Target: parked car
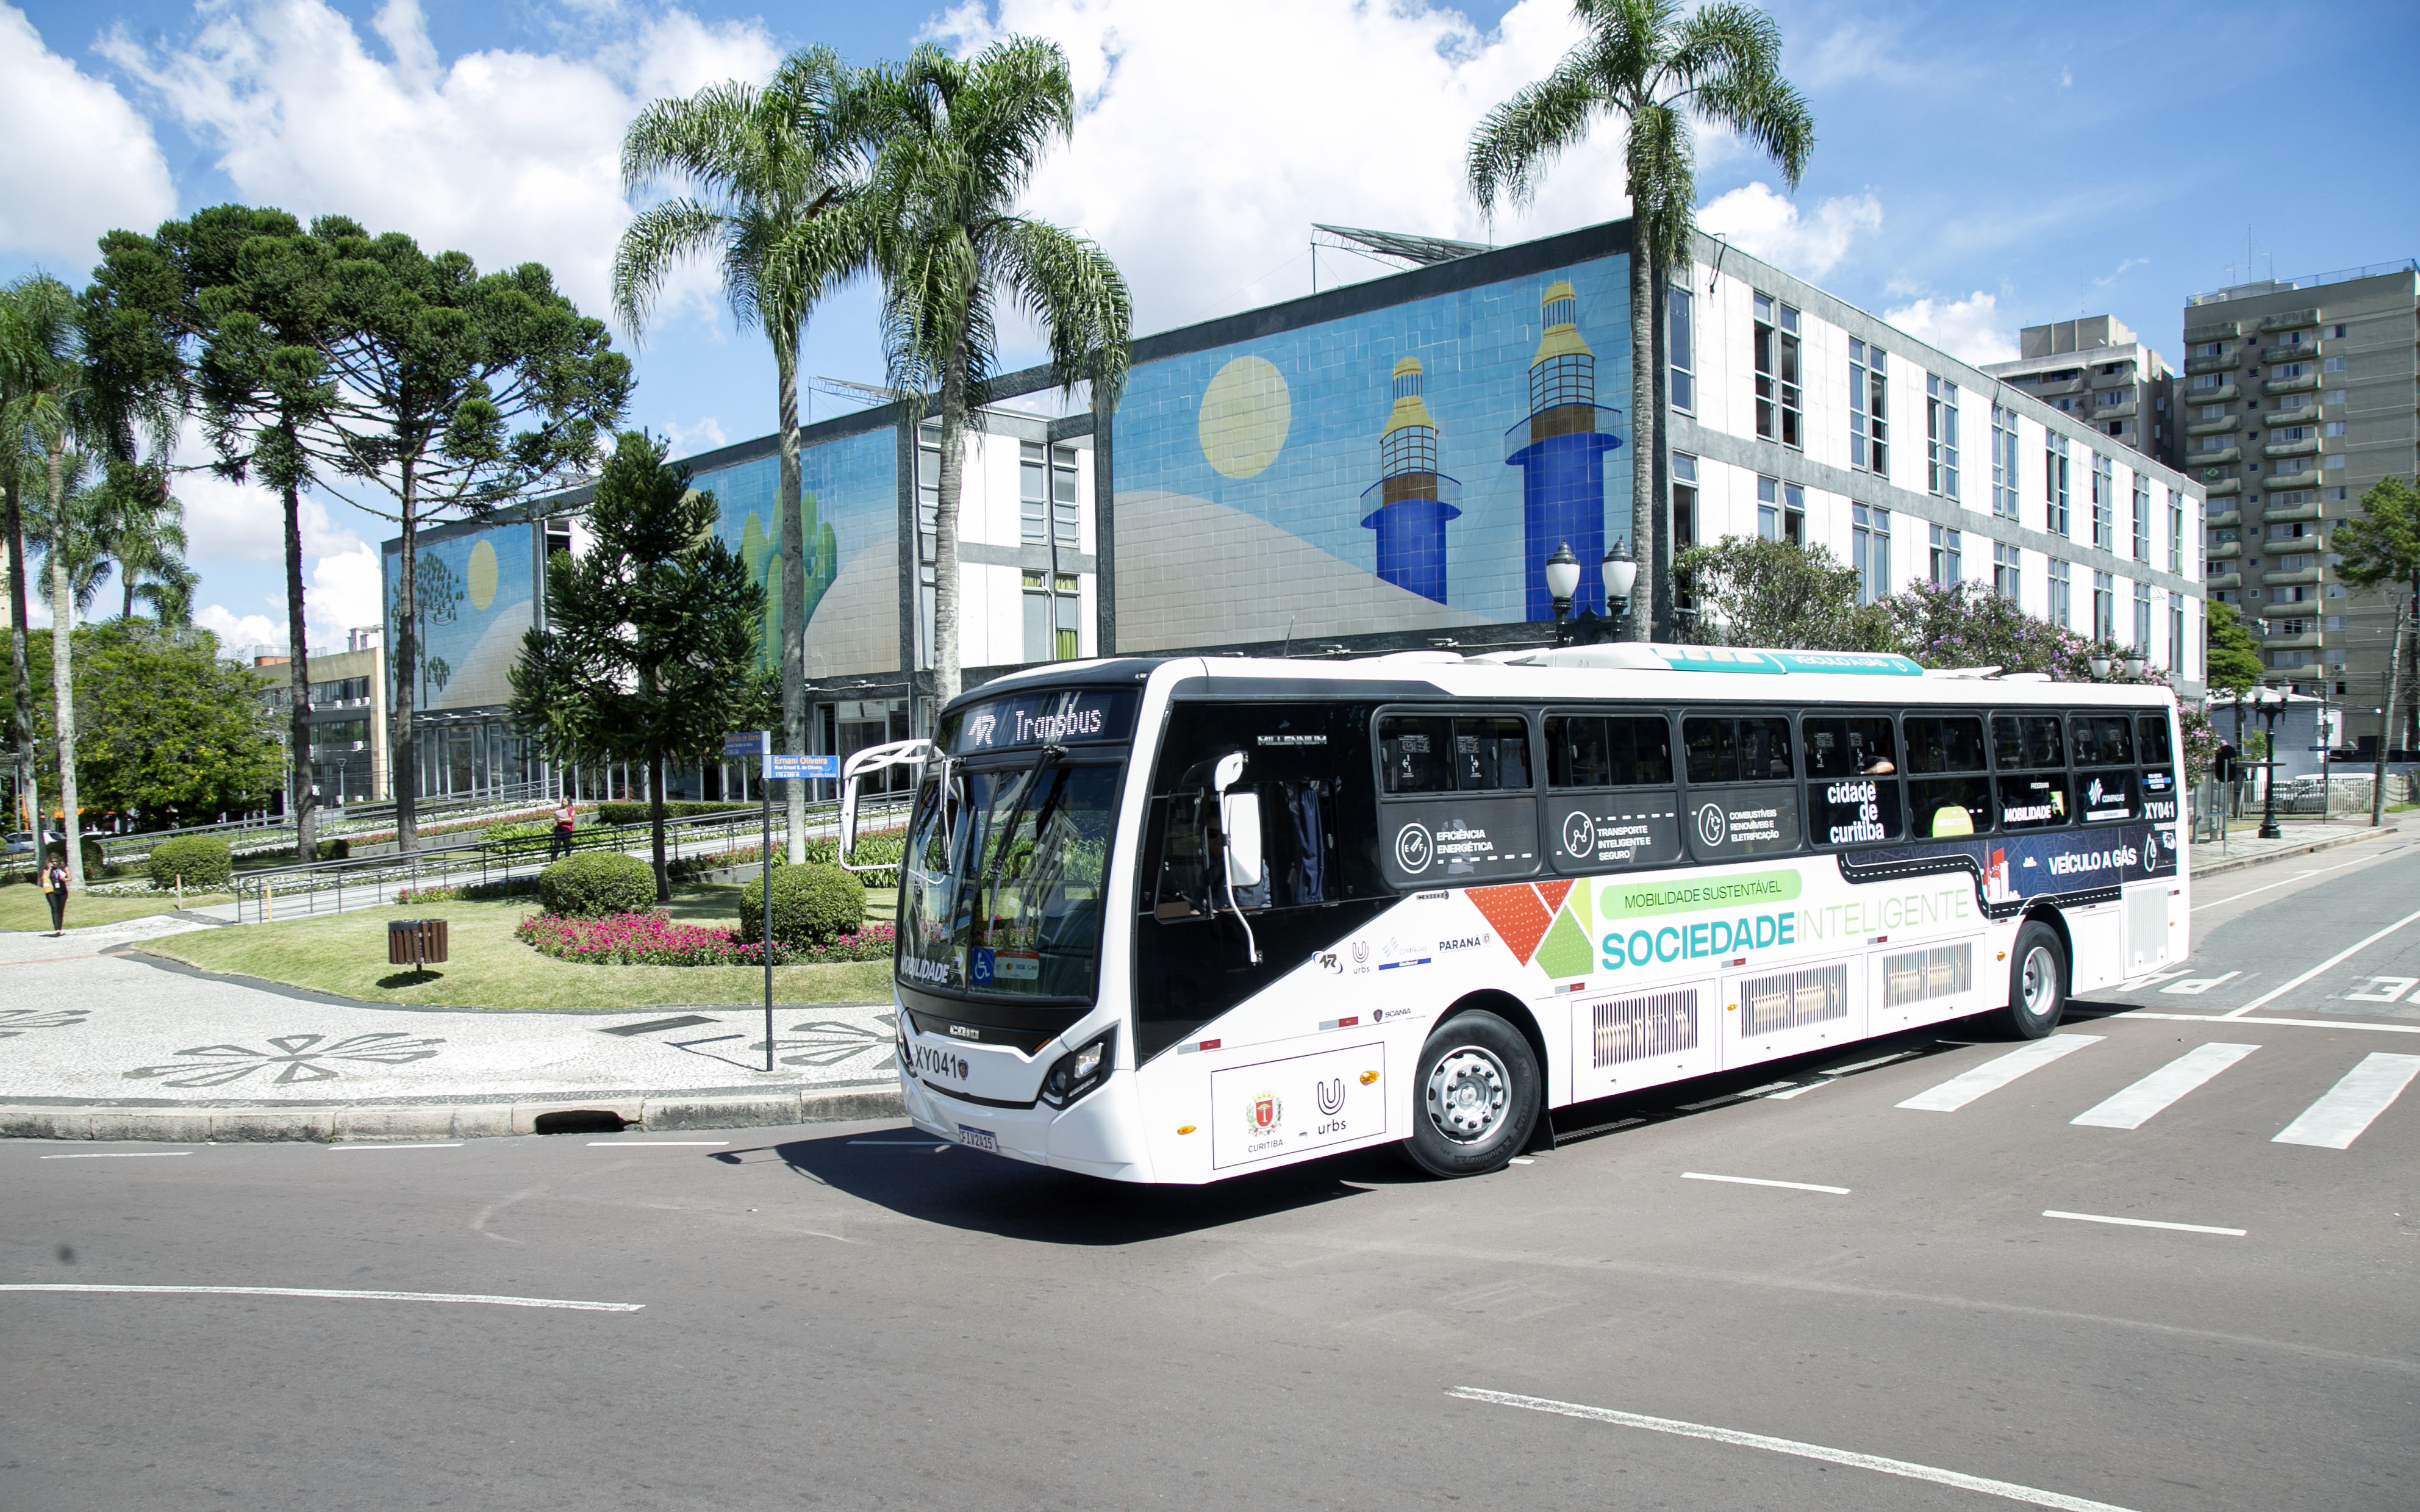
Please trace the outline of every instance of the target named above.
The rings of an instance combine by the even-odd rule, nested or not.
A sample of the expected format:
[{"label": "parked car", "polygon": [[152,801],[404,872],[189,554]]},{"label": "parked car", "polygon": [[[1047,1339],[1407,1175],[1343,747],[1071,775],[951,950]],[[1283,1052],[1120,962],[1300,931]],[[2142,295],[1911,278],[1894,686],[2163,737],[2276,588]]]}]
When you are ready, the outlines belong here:
[{"label": "parked car", "polygon": [[32,833],[27,831],[10,832],[6,836],[8,855],[32,854],[36,849]]}]

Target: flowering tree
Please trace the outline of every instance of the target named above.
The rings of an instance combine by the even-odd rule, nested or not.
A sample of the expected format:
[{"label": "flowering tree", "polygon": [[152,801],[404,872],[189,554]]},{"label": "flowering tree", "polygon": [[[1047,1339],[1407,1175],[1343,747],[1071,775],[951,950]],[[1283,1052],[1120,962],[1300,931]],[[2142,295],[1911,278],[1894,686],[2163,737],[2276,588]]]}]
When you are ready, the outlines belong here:
[{"label": "flowering tree", "polygon": [[2089,679],[2090,642],[2074,631],[2024,614],[2016,603],[1979,582],[1945,585],[1918,583],[1887,601],[1900,649],[1923,664],[1937,667],[1999,666],[2004,672],[2040,672],[2062,681]]}]

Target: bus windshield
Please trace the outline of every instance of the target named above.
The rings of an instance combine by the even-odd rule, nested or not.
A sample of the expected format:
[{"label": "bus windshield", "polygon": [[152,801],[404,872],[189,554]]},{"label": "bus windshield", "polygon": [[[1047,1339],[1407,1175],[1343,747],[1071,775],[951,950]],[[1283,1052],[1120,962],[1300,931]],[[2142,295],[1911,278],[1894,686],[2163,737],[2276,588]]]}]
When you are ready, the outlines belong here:
[{"label": "bus windshield", "polygon": [[1030,764],[983,771],[948,768],[943,790],[928,787],[910,835],[899,908],[899,974],[912,985],[989,996],[1040,1000],[1092,997],[1102,924],[1101,899],[1121,768],[1107,764],[1069,765],[1054,753],[1043,753]]}]

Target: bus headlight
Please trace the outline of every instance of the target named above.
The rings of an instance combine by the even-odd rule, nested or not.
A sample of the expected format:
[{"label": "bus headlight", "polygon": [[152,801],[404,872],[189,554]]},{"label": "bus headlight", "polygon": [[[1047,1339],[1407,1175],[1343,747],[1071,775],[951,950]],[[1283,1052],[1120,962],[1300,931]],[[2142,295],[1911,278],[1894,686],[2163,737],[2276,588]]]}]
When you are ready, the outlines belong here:
[{"label": "bus headlight", "polygon": [[1107,1078],[1113,1067],[1115,1029],[1106,1032],[1059,1060],[1046,1076],[1040,1093],[1041,1100],[1055,1108],[1063,1108],[1094,1091]]}]

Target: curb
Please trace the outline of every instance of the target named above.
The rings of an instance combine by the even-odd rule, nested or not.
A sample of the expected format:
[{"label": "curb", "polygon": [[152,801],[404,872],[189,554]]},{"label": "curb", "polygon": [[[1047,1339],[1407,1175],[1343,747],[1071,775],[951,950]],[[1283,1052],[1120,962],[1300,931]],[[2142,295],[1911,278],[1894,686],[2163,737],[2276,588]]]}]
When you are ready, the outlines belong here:
[{"label": "curb", "polygon": [[525,1135],[538,1132],[538,1119],[549,1115],[609,1115],[621,1119],[625,1129],[649,1131],[726,1130],[905,1116],[896,1083],[851,1088],[726,1097],[669,1093],[538,1101],[522,1099],[432,1104],[372,1104],[291,1108],[270,1104],[204,1108],[54,1107],[0,1102],[0,1138],[66,1141],[141,1141],[187,1144],[272,1142],[374,1142]]},{"label": "curb", "polygon": [[2281,849],[2256,856],[2219,861],[2207,865],[2194,865],[2190,874],[2196,879],[2212,877],[2281,860],[2291,859],[2397,834],[2400,825],[2390,823],[2375,828],[2366,828],[2322,840]]}]

